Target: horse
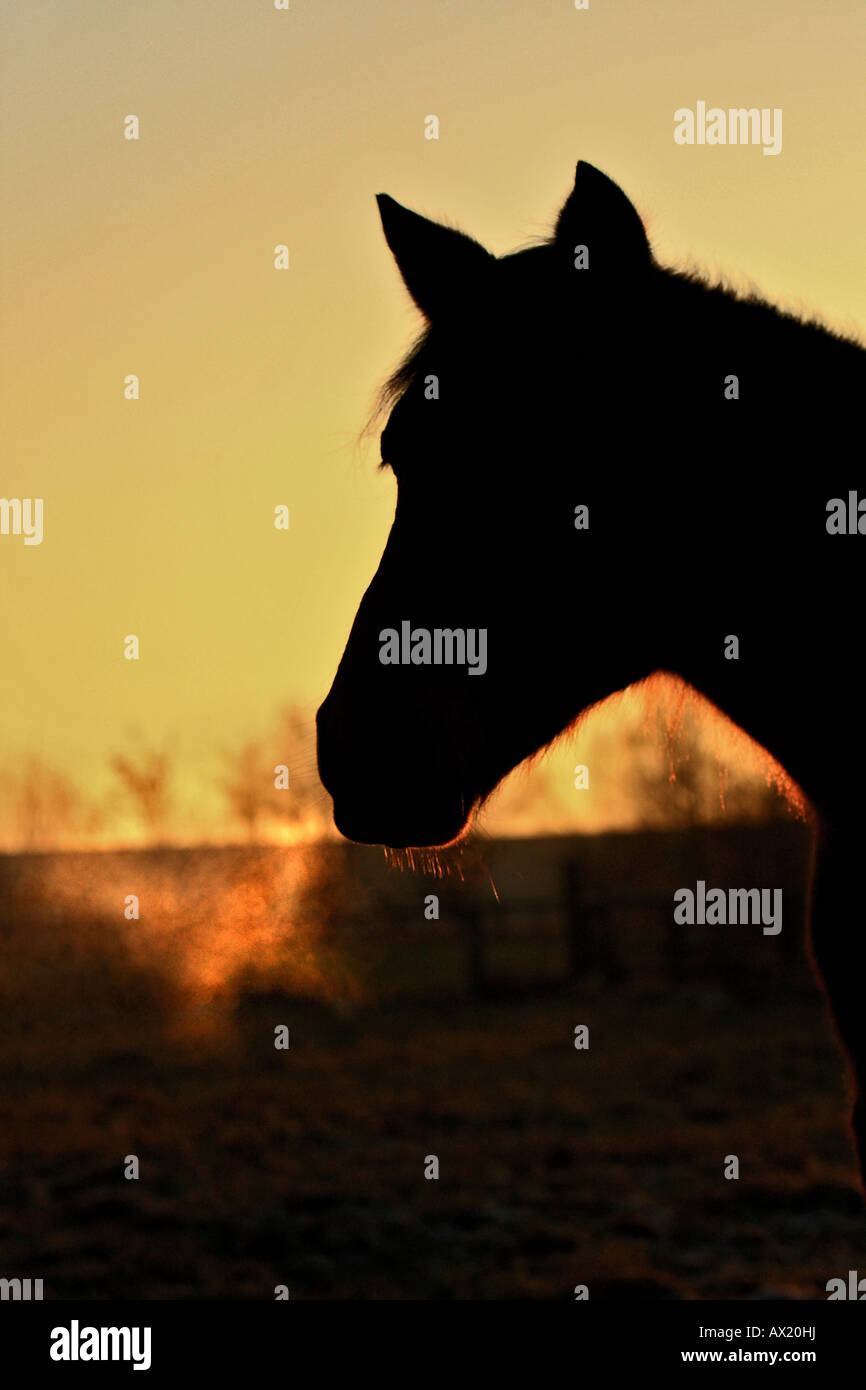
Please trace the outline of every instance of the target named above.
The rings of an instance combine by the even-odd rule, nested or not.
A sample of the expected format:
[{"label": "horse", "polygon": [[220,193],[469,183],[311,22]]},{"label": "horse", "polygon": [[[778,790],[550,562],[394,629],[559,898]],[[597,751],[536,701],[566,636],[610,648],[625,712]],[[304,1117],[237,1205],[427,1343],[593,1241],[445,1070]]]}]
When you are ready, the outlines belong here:
[{"label": "horse", "polygon": [[[851,1065],[855,1090],[853,1125],[862,1174],[866,1177],[866,1009],[866,939],[860,865],[865,843],[861,576],[866,552],[866,502],[857,413],[866,397],[866,351],[860,343],[738,288],[658,263],[637,209],[616,182],[583,160],[550,237],[498,258],[467,234],[410,211],[385,194],[377,198],[385,238],[424,324],[421,336],[381,393],[381,462],[396,478],[396,511],[380,564],[359,606],[333,685],[317,713],[319,767],[339,831],[349,839],[397,848],[448,845],[464,835],[478,808],[511,769],[547,746],[601,699],[662,671],[682,678],[768,751],[803,791],[817,824],[810,878],[810,951]],[[472,634],[484,633],[485,661],[469,662]]]}]

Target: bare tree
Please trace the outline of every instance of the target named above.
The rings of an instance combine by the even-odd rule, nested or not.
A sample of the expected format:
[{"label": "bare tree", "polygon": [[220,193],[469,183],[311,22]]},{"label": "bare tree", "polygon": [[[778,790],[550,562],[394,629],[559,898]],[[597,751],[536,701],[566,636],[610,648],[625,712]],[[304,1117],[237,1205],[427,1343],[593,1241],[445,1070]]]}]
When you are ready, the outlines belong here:
[{"label": "bare tree", "polygon": [[[244,826],[249,843],[255,843],[268,823],[282,822],[301,827],[314,836],[326,832],[330,825],[328,797],[317,775],[314,722],[308,712],[296,706],[288,706],[279,713],[274,730],[267,738],[250,741],[234,751],[224,750],[221,755],[224,771],[218,783],[233,818]],[[288,778],[277,769],[288,769]]]},{"label": "bare tree", "polygon": [[235,752],[223,751],[222,757],[226,772],[219,784],[228,802],[231,814],[245,826],[248,842],[255,843],[258,837],[259,822],[268,812],[271,806],[272,779],[260,743],[250,742]]},{"label": "bare tree", "polygon": [[14,836],[24,851],[57,847],[80,829],[86,818],[86,811],[80,794],[71,781],[63,772],[52,769],[38,757],[30,757],[22,765],[20,770],[5,778]]},{"label": "bare tree", "polygon": [[672,734],[665,713],[659,712],[654,733],[633,726],[624,732],[623,745],[628,749],[628,780],[644,825],[660,828],[747,820],[757,822],[787,815],[786,802],[778,787],[766,781],[762,760],[749,761],[745,767],[737,767],[738,754],[735,746],[729,751],[709,743],[701,722],[688,712],[683,718],[681,726]]},{"label": "bare tree", "polygon": [[140,752],[136,761],[121,755],[115,755],[111,761],[112,768],[130,795],[152,842],[161,843],[168,815],[170,800],[169,786],[171,769],[168,753]]}]

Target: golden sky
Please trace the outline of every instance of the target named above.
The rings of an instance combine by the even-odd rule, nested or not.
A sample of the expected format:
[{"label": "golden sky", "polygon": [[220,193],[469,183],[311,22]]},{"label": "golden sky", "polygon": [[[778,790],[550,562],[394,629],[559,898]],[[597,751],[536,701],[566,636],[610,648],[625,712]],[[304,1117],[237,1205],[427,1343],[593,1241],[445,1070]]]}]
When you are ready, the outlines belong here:
[{"label": "golden sky", "polygon": [[[42,546],[0,535],[0,694],[3,764],[34,752],[95,792],[112,782],[107,759],[138,731],[151,745],[171,745],[182,767],[188,805],[204,815],[216,752],[268,729],[280,704],[316,705],[328,687],[361,594],[378,562],[393,511],[394,479],[376,473],[375,445],[357,443],[376,389],[415,334],[416,318],[382,239],[373,195],[378,192],[461,226],[501,254],[548,230],[583,157],[619,181],[645,216],[657,256],[754,281],[770,299],[817,312],[839,329],[866,332],[862,239],[866,216],[866,10],[860,0],[734,0],[726,4],[593,0],[585,13],[566,0],[293,1],[285,13],[266,0],[32,0],[5,13],[2,108],[3,450],[0,496],[45,498]],[[679,147],[673,140],[673,111],[696,103],[783,108],[783,152],[770,158],[754,147]],[[141,660],[123,660],[123,637],[140,636]],[[290,270],[273,269],[273,247],[290,246]],[[124,400],[126,374],[139,374],[141,400]],[[273,529],[273,508],[289,505],[290,531]],[[140,117],[141,139],[123,139],[124,116]],[[424,116],[440,117],[439,141],[424,139]]]}]

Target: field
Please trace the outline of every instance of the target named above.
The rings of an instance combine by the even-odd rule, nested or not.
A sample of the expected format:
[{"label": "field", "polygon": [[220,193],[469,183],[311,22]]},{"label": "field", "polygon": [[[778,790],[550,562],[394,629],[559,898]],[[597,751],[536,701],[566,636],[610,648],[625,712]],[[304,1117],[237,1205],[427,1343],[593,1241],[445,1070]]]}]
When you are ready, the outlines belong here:
[{"label": "field", "polygon": [[[584,1283],[591,1298],[824,1298],[826,1280],[863,1266],[866,1224],[849,1135],[842,1059],[792,920],[785,953],[753,926],[676,953],[658,910],[623,891],[669,859],[684,838],[646,835],[485,847],[498,883],[520,878],[521,865],[579,857],[588,903],[604,888],[622,904],[602,922],[607,947],[573,969],[556,894],[523,910],[516,889],[472,920],[478,876],[442,881],[389,871],[374,851],[216,851],[8,857],[0,861],[0,1276],[44,1278],[46,1298],[271,1298],[282,1283],[295,1299],[568,1299]],[[732,882],[757,883],[748,856],[773,855],[773,830],[712,843]],[[468,965],[467,920],[483,933],[483,979]],[[442,920],[425,921],[421,904],[431,891],[441,895]],[[589,1026],[589,1050],[574,1049],[574,1029]],[[289,1050],[274,1048],[274,1028],[290,1028]],[[723,1177],[730,1154],[739,1156],[739,1180]],[[129,1155],[139,1159],[139,1179],[123,1177]],[[131,894],[139,897],[139,919],[123,916]],[[439,1159],[438,1181],[423,1176],[431,1155]],[[776,859],[801,864],[787,840]]]}]

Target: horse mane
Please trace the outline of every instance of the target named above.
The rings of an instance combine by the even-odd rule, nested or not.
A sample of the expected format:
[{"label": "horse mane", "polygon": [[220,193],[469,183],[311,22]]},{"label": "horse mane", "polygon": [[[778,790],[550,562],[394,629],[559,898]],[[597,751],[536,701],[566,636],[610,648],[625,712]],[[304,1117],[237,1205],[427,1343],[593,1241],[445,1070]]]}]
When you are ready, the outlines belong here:
[{"label": "horse mane", "polygon": [[412,345],[404,358],[383,384],[377,392],[371,414],[361,433],[361,440],[377,433],[380,424],[413,383],[418,373],[419,365],[430,340],[431,328],[430,323],[425,323],[425,327]]},{"label": "horse mane", "polygon": [[[726,317],[734,312],[751,311],[753,325],[785,331],[794,328],[801,332],[804,328],[816,338],[830,339],[842,349],[862,351],[866,346],[866,341],[853,324],[843,332],[803,305],[787,308],[771,303],[753,282],[724,273],[713,279],[694,264],[678,269],[653,261],[654,284],[674,293],[686,313],[699,307],[704,314],[710,301],[717,314]],[[432,325],[425,319],[424,327],[402,360],[376,393],[372,412],[360,435],[362,440],[377,433],[381,424],[417,378],[431,337]],[[499,259],[503,261],[518,259],[539,248],[553,246],[555,239],[553,233],[548,239],[540,238]]]}]

